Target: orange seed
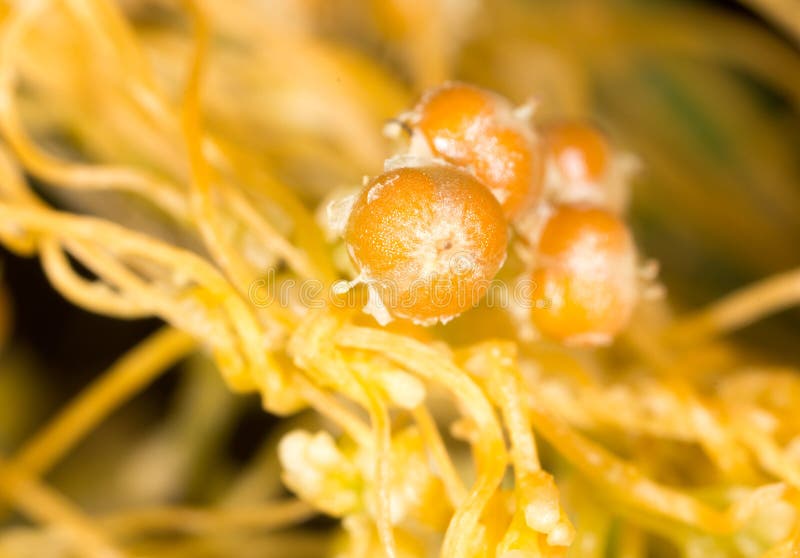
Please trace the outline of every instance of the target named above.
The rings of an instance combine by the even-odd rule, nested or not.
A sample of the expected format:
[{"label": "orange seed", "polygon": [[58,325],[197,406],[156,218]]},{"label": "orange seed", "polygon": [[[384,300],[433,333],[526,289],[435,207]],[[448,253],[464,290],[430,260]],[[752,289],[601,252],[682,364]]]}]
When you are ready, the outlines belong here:
[{"label": "orange seed", "polygon": [[536,293],[543,306],[532,308],[532,320],[539,331],[546,336],[569,344],[586,345],[600,345],[609,343],[628,323],[637,299],[637,278],[635,248],[630,234],[624,222],[606,210],[590,206],[575,205],[557,207],[544,226],[538,246],[538,260],[532,276],[537,288]]},{"label": "orange seed", "polygon": [[389,316],[408,319],[424,325],[447,321],[477,304],[488,288],[488,284],[502,265],[506,256],[507,228],[500,206],[488,190],[471,175],[450,166],[429,166],[418,168],[400,168],[386,172],[371,181],[355,201],[344,234],[348,252],[363,281],[378,300],[371,300],[368,311],[381,321],[387,321]]},{"label": "orange seed", "polygon": [[473,86],[459,83],[448,83],[425,94],[417,106],[411,124],[424,138],[434,155],[470,171],[491,190],[500,203],[506,218],[513,219],[538,199],[543,181],[543,158],[538,141],[531,129],[514,116],[513,109],[509,101],[495,94]]}]

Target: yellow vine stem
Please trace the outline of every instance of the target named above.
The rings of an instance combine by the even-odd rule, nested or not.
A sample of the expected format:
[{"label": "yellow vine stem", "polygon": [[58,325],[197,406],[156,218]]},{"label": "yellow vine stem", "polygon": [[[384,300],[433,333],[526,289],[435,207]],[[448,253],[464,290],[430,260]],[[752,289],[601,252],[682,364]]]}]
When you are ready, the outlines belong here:
[{"label": "yellow vine stem", "polygon": [[175,540],[174,538],[154,539],[136,547],[142,556],[162,558],[180,558],[210,556],[240,557],[253,556],[275,556],[279,557],[318,556],[320,548],[330,548],[336,540],[327,532],[318,532],[307,530],[294,532],[270,532],[262,534],[256,533],[237,536],[216,536],[212,534]]},{"label": "yellow vine stem", "polygon": [[391,450],[391,425],[387,406],[378,390],[369,384],[369,380],[361,377],[348,364],[344,355],[332,345],[333,333],[340,326],[342,317],[323,312],[312,314],[296,332],[290,344],[290,349],[298,366],[322,381],[332,384],[338,391],[348,394],[367,408],[372,425],[372,436],[368,447],[373,447],[374,459],[374,474],[376,489],[376,524],[380,540],[388,557],[394,558],[398,555],[391,523],[391,517],[389,483],[391,478],[390,460]]},{"label": "yellow vine stem", "polygon": [[28,442],[17,454],[14,464],[31,474],[38,475],[45,473],[59,459],[112,412],[150,383],[170,367],[196,349],[196,343],[190,335],[166,326],[128,352],[86,389]]},{"label": "yellow vine stem", "polygon": [[[229,361],[220,370],[231,388],[237,391],[259,390],[267,408],[280,412],[284,407],[280,394],[286,383],[274,358],[266,349],[270,343],[267,332],[259,323],[252,310],[216,269],[205,260],[194,254],[103,220],[89,217],[78,217],[49,210],[24,208],[0,203],[0,220],[7,223],[16,223],[22,227],[55,235],[59,237],[91,242],[103,239],[113,245],[113,251],[149,260],[172,269],[180,269],[182,276],[192,280],[207,291],[224,311],[247,364],[244,368],[229,368],[237,361]],[[217,342],[213,331],[206,331],[201,324],[182,323],[183,329],[196,330],[198,335],[205,337],[210,346],[215,347]],[[178,319],[174,313],[167,316],[168,320]]]},{"label": "yellow vine stem", "polygon": [[[96,312],[127,319],[146,317],[153,314],[153,307],[158,299],[162,299],[151,292],[134,300],[120,296],[107,285],[97,281],[88,281],[77,274],[68,260],[61,245],[55,240],[44,235],[17,237],[10,247],[23,256],[33,256],[38,249],[45,273],[53,286],[68,300],[78,305]],[[68,242],[72,255],[100,276],[109,279],[118,286],[125,285],[131,290],[130,286],[135,284],[137,291],[144,291],[143,284],[124,270],[115,260],[85,244]],[[42,209],[47,208],[27,187],[14,164],[8,159],[4,149],[0,148],[0,190],[23,206]]]},{"label": "yellow vine stem", "polygon": [[[113,42],[124,66],[131,64],[139,78],[138,82],[130,79],[130,71],[125,75],[130,83],[130,93],[137,108],[170,133],[178,130],[180,126],[173,126],[173,112],[164,96],[157,88],[148,64],[138,46],[129,24],[120,16],[118,8],[103,0],[92,0],[93,9],[87,11],[82,2],[72,2],[73,9],[87,23],[88,29],[102,41],[107,35],[101,31],[105,28],[113,29]],[[219,192],[230,206],[230,210],[257,234],[262,245],[286,261],[288,265],[302,276],[308,278],[322,278],[331,282],[335,276],[326,258],[316,251],[313,263],[307,254],[298,249],[279,234],[254,208],[242,191],[234,187],[223,187]],[[219,139],[199,128],[199,99],[196,106],[187,106],[184,102],[183,123],[190,116],[186,110],[196,111],[197,133],[190,136],[188,140],[197,144],[193,147],[201,156],[198,164],[222,167],[230,174],[238,174],[241,169],[241,160],[233,167],[227,159],[230,153],[224,153]],[[283,209],[288,211],[298,229],[297,234],[302,241],[309,236],[303,224],[309,224],[307,210],[298,204],[291,192],[279,201]],[[203,16],[193,4],[189,4],[190,11],[198,23],[198,40],[207,43],[207,32]],[[191,75],[186,92],[195,97],[189,88],[199,88],[199,75]],[[198,44],[202,52],[196,52],[195,60],[199,73],[206,47]],[[274,182],[270,177],[271,187],[269,193],[271,197],[277,194]],[[216,254],[222,257],[232,257],[236,250]],[[216,241],[222,243],[221,231],[216,226]],[[207,237],[209,231],[203,232],[204,221],[200,221],[201,234]],[[246,264],[239,265],[241,273],[245,273]],[[204,208],[209,211],[215,210],[213,204]],[[257,182],[263,186],[264,181],[262,176]],[[208,156],[208,163],[204,161],[202,155]]]},{"label": "yellow vine stem", "polygon": [[181,114],[181,125],[188,155],[191,173],[191,187],[190,204],[194,220],[209,251],[214,259],[225,272],[240,292],[246,293],[254,276],[246,263],[239,257],[238,252],[225,241],[222,230],[212,197],[210,170],[204,154],[200,104],[200,89],[203,71],[207,56],[209,36],[208,22],[194,1],[186,0],[187,8],[192,18],[194,30],[194,48],[192,53],[187,81],[184,92]]},{"label": "yellow vine stem", "polygon": [[300,523],[316,515],[316,510],[302,500],[285,500],[245,506],[235,506],[216,508],[199,508],[179,506],[163,506],[115,512],[97,518],[98,523],[116,536],[126,537],[175,532],[193,534],[214,533],[247,530],[273,530]]},{"label": "yellow vine stem", "polygon": [[690,422],[694,434],[706,453],[721,470],[739,478],[752,478],[752,468],[746,451],[737,444],[733,433],[712,402],[705,401],[685,377],[674,373],[677,362],[674,353],[659,343],[657,337],[642,329],[632,328],[624,335],[628,342],[658,374],[659,379],[667,390],[671,391],[680,401]]},{"label": "yellow vine stem", "polygon": [[527,544],[536,544],[541,552],[545,543],[551,547],[567,547],[573,542],[574,530],[570,521],[560,506],[558,490],[551,475],[541,469],[528,411],[527,391],[517,364],[517,348],[514,343],[502,341],[487,341],[470,348],[467,352],[466,368],[482,379],[485,391],[500,410],[502,419],[510,440],[511,460],[514,469],[517,515],[500,547],[511,545],[515,547],[520,545],[521,530],[529,528],[544,536],[545,542],[538,537]]},{"label": "yellow vine stem", "polygon": [[[0,127],[4,136],[19,158],[30,172],[42,180],[54,185],[76,189],[95,190],[110,190],[114,189],[132,192],[150,200],[179,221],[186,221],[187,212],[183,198],[167,183],[136,170],[105,165],[88,165],[63,161],[42,151],[23,131],[17,116],[10,93],[7,89],[5,76],[0,73]],[[8,63],[0,59],[0,65]]]},{"label": "yellow vine stem", "polygon": [[[209,32],[207,20],[194,1],[186,1],[195,27],[195,48],[192,58],[188,80],[184,92],[181,122],[189,158],[192,180],[192,209],[196,223],[207,246],[215,260],[228,274],[241,292],[247,292],[250,282],[255,275],[244,261],[237,256],[238,251],[228,244],[223,237],[222,227],[212,197],[210,165],[206,158],[207,151],[219,157],[222,153],[212,141],[205,140],[201,122],[200,89],[203,71],[208,52]],[[297,250],[254,210],[252,205],[238,189],[223,184],[220,195],[243,222],[251,226],[265,246],[286,261],[289,266],[305,278],[319,278],[324,277],[312,265],[305,254]]]},{"label": "yellow vine stem", "polygon": [[[735,420],[728,425],[711,409],[701,402],[687,382],[673,373],[675,365],[668,351],[659,345],[654,338],[641,332],[628,334],[629,341],[666,377],[672,378],[671,383],[687,407],[685,412],[692,420],[697,438],[707,452],[722,470],[732,473],[738,478],[754,478],[753,469],[750,465],[750,456],[766,471],[796,487],[800,486],[800,469],[774,442],[767,434],[755,428],[751,423]],[[770,278],[732,294],[696,316],[688,319],[667,330],[666,337],[674,341],[679,339],[685,344],[692,340],[696,348],[714,334],[756,320],[766,313],[797,303],[800,298],[800,271],[796,270]]]},{"label": "yellow vine stem", "polygon": [[0,460],[0,495],[33,521],[67,531],[74,539],[75,544],[88,556],[94,558],[122,558],[126,555],[110,541],[102,531],[98,530],[90,518],[86,517],[67,500],[44,485],[25,471],[14,465]]},{"label": "yellow vine stem", "polygon": [[[129,26],[116,7],[103,0],[92,0],[93,10],[80,16],[88,21],[91,29],[101,40],[106,37],[102,30],[104,26],[114,30],[113,39],[123,63],[132,62],[141,83],[133,82],[131,86],[131,94],[138,107],[154,121],[162,125],[167,125],[167,131],[171,132],[178,127],[172,125],[172,111],[163,95],[155,86],[154,78]],[[286,261],[290,267],[306,278],[322,278],[333,280],[334,274],[326,260],[318,254],[313,264],[308,256],[285,239],[256,210],[240,189],[233,187],[223,187],[219,193],[228,203],[232,212],[252,229],[260,238],[262,245]],[[203,15],[191,2],[188,8],[198,24],[197,32],[198,48],[193,59],[198,75],[191,74],[186,91],[192,98],[189,107],[184,102],[183,123],[190,115],[185,111],[189,110],[197,112],[192,117],[198,122],[196,133],[187,138],[192,142],[197,140],[195,148],[202,158],[197,163],[218,167],[230,174],[239,174],[242,160],[232,166],[227,159],[231,155],[223,150],[222,141],[199,127],[199,99],[194,107],[194,101],[199,95],[200,79],[199,75],[207,49],[208,33]],[[290,214],[297,228],[308,220],[307,211],[299,204],[291,192],[278,201]],[[277,194],[274,182],[270,176],[271,187],[269,193],[271,197]],[[82,3],[72,2],[74,10],[83,12]],[[298,237],[305,238],[309,234],[304,230],[297,230]],[[191,92],[191,88],[198,88],[197,95]],[[264,181],[262,177],[256,181],[263,186]],[[215,210],[212,205],[205,208],[209,211]],[[101,20],[92,23],[94,16]],[[219,229],[218,240],[222,243]],[[207,164],[202,155],[208,158]]]},{"label": "yellow vine stem", "polygon": [[[171,184],[163,183],[132,169],[93,165],[82,165],[61,161],[41,151],[22,131],[13,102],[13,60],[9,54],[8,64],[4,66],[7,85],[5,111],[0,110],[0,125],[6,113],[4,133],[19,157],[34,174],[53,184],[77,188],[106,189],[123,189],[140,194],[174,215],[180,221],[186,220],[189,211],[181,193],[174,191]],[[224,188],[222,192],[242,221],[250,225],[266,247],[287,261],[291,267],[307,278],[319,275],[305,255],[296,249],[275,231],[273,227],[258,215],[237,189]],[[124,51],[119,54],[123,59],[136,58],[142,79],[148,84],[145,89],[132,87],[133,99],[144,112],[161,124],[167,124],[172,115],[163,96],[154,88],[152,76],[146,70],[141,54],[134,52],[136,44],[127,39]],[[215,252],[213,244],[209,246],[223,267],[234,266],[238,279],[237,286],[241,291],[246,288],[250,275],[247,265],[235,256],[236,251],[225,246],[217,225],[215,241],[221,248]],[[200,148],[201,139],[204,147],[215,147],[215,140],[201,137],[199,122],[187,138],[190,149],[190,161],[200,165],[197,184],[208,185],[207,167]],[[188,104],[184,103],[183,122],[193,118],[189,113],[193,110],[199,111],[199,104],[192,101],[198,96],[191,93],[191,88],[199,88],[199,76],[188,83],[187,96]],[[113,29],[128,27],[113,9],[101,1],[94,3],[104,19],[114,19]],[[84,5],[73,3],[72,7],[81,21],[85,21],[93,34],[98,35],[93,11],[87,11]],[[35,10],[31,10],[28,17],[20,16],[17,43]],[[208,219],[201,219],[197,225],[208,243],[209,237],[207,227]],[[206,196],[204,209],[210,212],[215,209]],[[5,52],[14,53],[16,42],[9,45]],[[191,158],[192,152],[200,158]]]},{"label": "yellow vine stem", "polygon": [[617,499],[637,507],[715,535],[722,535],[730,533],[730,525],[724,514],[687,495],[650,480],[634,466],[619,459],[600,446],[583,437],[557,418],[542,410],[543,406],[534,398],[530,410],[535,429],[572,464],[592,481],[610,490]]},{"label": "yellow vine stem", "polygon": [[[74,303],[97,312],[128,319],[153,315],[155,306],[169,306],[170,301],[146,288],[141,281],[110,256],[86,243],[71,241],[64,242],[72,255],[100,277],[127,292],[128,298],[118,295],[109,286],[97,281],[91,282],[79,276],[73,269],[65,255],[63,247],[55,240],[44,235],[27,236],[25,248],[17,252],[27,257],[36,253],[37,245],[44,270],[52,284],[66,298]],[[0,190],[7,197],[25,207],[47,210],[47,206],[29,189],[19,169],[0,146]]]},{"label": "yellow vine stem", "polygon": [[308,279],[321,279],[325,277],[313,265],[307,256],[298,250],[271,225],[259,215],[253,206],[251,201],[245,198],[241,191],[235,188],[227,188],[222,193],[229,203],[231,207],[246,223],[250,225],[255,233],[259,235],[261,242],[277,255],[286,261],[287,265],[297,272],[302,277]]},{"label": "yellow vine stem", "polygon": [[101,41],[109,43],[120,55],[122,65],[127,75],[135,75],[138,79],[138,83],[144,86],[147,91],[154,91],[156,87],[155,80],[149,64],[138,46],[136,37],[132,32],[127,22],[120,13],[118,6],[106,0],[68,0],[67,2],[78,18],[84,21],[91,34]]},{"label": "yellow vine stem", "polygon": [[389,484],[391,479],[391,423],[387,407],[377,389],[369,385],[368,381],[359,377],[358,381],[365,395],[373,428],[373,443],[375,456],[374,475],[377,488],[376,493],[376,524],[380,540],[388,558],[397,558],[397,549],[391,521],[391,507],[390,488]]},{"label": "yellow vine stem", "polygon": [[297,246],[310,261],[316,273],[326,284],[337,280],[338,275],[331,262],[327,247],[313,218],[291,189],[260,167],[257,159],[237,145],[215,138],[212,143],[216,157],[211,161],[219,165],[222,173],[228,174],[244,184],[254,185],[255,192],[264,192],[267,197],[289,216],[295,227],[293,238]]},{"label": "yellow vine stem", "polygon": [[448,496],[455,510],[459,507],[467,495],[466,490],[462,481],[448,452],[435,421],[427,407],[423,403],[411,411],[416,424],[440,475]]},{"label": "yellow vine stem", "polygon": [[[132,270],[101,248],[96,247],[87,242],[77,242],[71,239],[62,241],[65,249],[104,282],[97,282],[111,292],[120,291],[119,299],[134,303],[139,312],[139,316],[159,314],[167,320],[171,320],[177,324],[181,324],[181,309],[174,298],[159,288],[155,280],[149,283]],[[42,262],[47,272],[47,260],[46,243],[44,241],[40,247]],[[86,286],[89,291],[83,296],[90,296],[95,289],[90,283]],[[69,267],[68,261],[59,262]],[[108,288],[106,284],[113,286],[114,290]]]},{"label": "yellow vine stem", "polygon": [[710,338],[747,325],[767,315],[790,307],[800,302],[800,270],[793,270],[768,278],[728,295],[697,314],[678,321],[664,333],[667,340],[686,345],[697,344]]},{"label": "yellow vine stem", "polygon": [[501,428],[493,409],[481,390],[468,375],[439,352],[424,344],[409,338],[376,329],[346,325],[341,328],[336,336],[336,342],[341,346],[377,352],[422,378],[440,385],[451,393],[459,404],[462,412],[470,416],[477,430],[477,435],[473,445],[478,471],[476,481],[466,498],[457,509],[448,526],[442,550],[442,556],[468,556],[474,547],[481,516],[489,500],[502,480],[507,461],[507,454]]},{"label": "yellow vine stem", "polygon": [[21,44],[27,30],[47,2],[33,1],[17,12],[7,24],[0,43],[0,128],[9,144],[31,173],[45,181],[66,187],[82,189],[120,189],[140,194],[179,219],[183,219],[187,213],[184,200],[171,185],[132,169],[101,165],[86,165],[62,161],[44,152],[25,134],[19,121],[14,99],[16,72],[14,67],[16,54],[22,51]]},{"label": "yellow vine stem", "polygon": [[450,61],[447,53],[451,46],[447,43],[451,39],[447,31],[448,15],[453,15],[445,13],[448,3],[436,0],[428,2],[391,2],[400,10],[405,19],[407,37],[404,42],[406,54],[416,87],[421,90],[440,83],[445,80],[447,76],[452,74],[449,67]]},{"label": "yellow vine stem", "polygon": [[53,286],[68,300],[78,306],[106,315],[124,319],[134,319],[148,316],[153,313],[136,301],[119,296],[104,284],[96,282],[87,281],[75,273],[60,245],[52,239],[46,239],[41,241],[39,248],[42,265],[46,275]]},{"label": "yellow vine stem", "polygon": [[[95,26],[107,24],[121,59],[126,62],[130,60],[134,61],[141,83],[131,80],[129,74],[125,76],[130,83],[131,93],[141,109],[155,121],[163,126],[173,120],[171,110],[163,96],[155,86],[153,78],[127,23],[118,13],[118,9],[101,0],[93,0],[91,10],[87,10],[82,3],[73,3],[73,10],[81,12],[80,17],[87,20],[87,25]],[[252,204],[239,189],[221,184],[220,192],[234,213],[258,235],[262,245],[282,258],[302,276],[309,278],[319,276],[318,271],[307,256],[297,249],[277,232],[254,208]],[[207,136],[198,125],[197,132],[190,140],[202,145],[203,152],[209,158],[209,162],[217,165],[225,163],[225,155],[220,151],[219,140]],[[200,23],[198,39],[205,45],[207,32],[202,14],[191,10]],[[199,89],[199,79],[191,75],[187,87]],[[188,106],[184,102],[184,108],[199,111],[199,104],[195,106],[191,99]],[[221,232],[217,230],[217,240],[222,243]],[[229,249],[223,252],[229,255],[236,252]],[[213,212],[213,206],[204,208]],[[184,110],[184,122],[188,116]],[[202,54],[207,49],[203,45]],[[202,233],[202,220],[199,225]],[[297,220],[297,214],[292,216]],[[243,264],[239,267],[244,270]]]},{"label": "yellow vine stem", "polygon": [[515,363],[517,354],[516,345],[509,342],[493,342],[489,341],[472,349],[480,354],[485,360],[485,364],[487,391],[500,409],[504,424],[509,433],[512,460],[516,474],[523,476],[532,474],[541,470],[536,446],[527,412],[524,397],[526,390],[519,371]]},{"label": "yellow vine stem", "polygon": [[750,463],[750,458],[764,470],[800,490],[800,468],[774,441],[768,433],[758,429],[753,421],[744,420],[745,414],[743,410],[737,411],[732,419],[726,420],[719,417],[715,409],[707,408],[691,390],[684,380],[670,373],[676,365],[669,363],[670,355],[660,348],[655,352],[655,340],[645,335],[628,335],[645,357],[650,359],[654,367],[663,371],[665,377],[672,377],[672,387],[677,390],[675,394],[681,399],[684,406],[683,414],[689,417],[694,427],[694,436],[721,469],[732,473],[737,478],[755,478],[755,473]]},{"label": "yellow vine stem", "polygon": [[[178,137],[179,130],[174,118],[174,112],[157,86],[155,76],[144,52],[140,47],[134,31],[120,12],[120,6],[107,0],[69,0],[68,5],[78,20],[84,23],[86,35],[96,39],[99,44],[107,44],[119,55],[119,67],[125,69],[121,77],[126,80],[127,90],[135,109],[153,124],[163,129],[170,137],[169,142]],[[183,162],[167,160],[162,162],[177,173],[176,169],[180,169]],[[168,157],[177,159],[172,150]],[[189,207],[185,207],[187,216]]]},{"label": "yellow vine stem", "polygon": [[796,459],[786,454],[768,434],[755,428],[752,423],[742,422],[736,424],[736,434],[743,444],[750,449],[753,457],[765,471],[784,481],[800,491],[800,467]]},{"label": "yellow vine stem", "polygon": [[347,408],[332,394],[318,387],[299,372],[293,376],[293,380],[298,387],[299,394],[314,410],[337,425],[360,446],[365,446],[371,443],[371,434],[369,428],[360,418]]}]

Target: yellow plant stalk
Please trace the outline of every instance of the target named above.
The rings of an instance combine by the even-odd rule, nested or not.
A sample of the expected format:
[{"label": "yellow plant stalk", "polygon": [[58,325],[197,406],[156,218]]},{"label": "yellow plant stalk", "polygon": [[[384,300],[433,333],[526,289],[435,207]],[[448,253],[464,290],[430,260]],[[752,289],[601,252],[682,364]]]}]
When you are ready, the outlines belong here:
[{"label": "yellow plant stalk", "polygon": [[[355,185],[363,174],[379,172],[389,152],[379,133],[384,121],[410,104],[408,88],[376,62],[331,38],[365,24],[388,37],[388,55],[417,91],[460,73],[522,96],[555,90],[560,113],[585,116],[592,108],[591,79],[582,64],[613,72],[630,62],[619,54],[637,43],[650,54],[680,53],[706,60],[718,57],[760,77],[800,107],[800,84],[783,67],[800,68],[797,53],[759,30],[704,8],[685,8],[698,23],[719,31],[720,43],[688,33],[675,13],[662,14],[664,25],[643,31],[641,12],[578,2],[539,5],[503,0],[493,16],[505,32],[470,36],[482,13],[481,3],[375,1],[366,13],[343,6],[331,25],[325,3],[285,0],[285,12],[262,14],[248,2],[162,2],[163,22],[147,25],[148,1],[41,0],[4,3],[0,35],[0,243],[18,256],[37,256],[51,284],[70,302],[98,313],[124,319],[157,316],[168,325],[126,354],[0,466],[0,499],[38,525],[31,536],[44,554],[53,543],[48,533],[64,531],[70,551],[87,556],[164,556],[271,549],[286,540],[290,552],[325,551],[330,540],[292,531],[279,535],[321,512],[341,520],[335,550],[347,557],[536,558],[554,556],[604,556],[611,543],[616,556],[645,557],[666,540],[684,555],[794,557],[800,546],[800,419],[800,375],[796,369],[761,366],[721,336],[798,303],[798,271],[771,276],[685,318],[674,318],[653,301],[611,351],[590,351],[481,329],[465,343],[446,326],[434,328],[373,327],[329,290],[351,271],[341,260],[342,246],[326,242],[314,219],[315,206],[335,187]],[[326,420],[318,433],[292,428],[277,445],[284,483],[299,499],[191,506],[167,502],[88,515],[47,486],[42,478],[112,413],[174,364],[197,351],[208,353],[231,391],[258,394],[265,411],[282,417],[309,410]],[[728,205],[710,203],[693,178],[726,185],[726,170],[705,164],[689,145],[676,148],[687,164],[677,165],[660,152],[663,143],[680,136],[679,123],[658,114],[660,97],[637,80],[629,89],[662,123],[660,141],[640,130],[624,102],[609,102],[645,160],[684,200],[722,252],[734,250],[760,270],[797,254],[758,217],[743,226],[749,238],[770,238],[776,255],[751,242],[733,242],[718,226],[747,207],[748,197],[732,194]],[[752,147],[775,168],[770,190],[792,207],[790,151],[772,140],[755,107],[735,111],[763,140]],[[310,300],[291,298],[287,304],[255,304],[253,287],[260,281],[274,289],[311,281],[321,288]],[[520,79],[513,62],[484,66],[510,48],[527,53],[550,83],[533,84]],[[717,75],[713,92],[735,108],[748,102],[734,81]],[[794,32],[797,20],[781,2],[752,2]],[[494,309],[480,307],[462,318],[473,326],[495,318]],[[114,222],[113,205],[121,204],[142,220]],[[675,83],[692,84],[692,71],[674,67],[667,72]],[[574,34],[601,17],[607,18],[578,44]],[[43,183],[58,207],[44,201],[32,179]],[[481,53],[479,69],[459,49]],[[724,120],[725,110],[709,105],[707,114]],[[52,140],[53,131],[70,131],[69,140]],[[154,538],[163,533],[187,537],[190,541]],[[8,547],[0,530],[0,556]]]}]

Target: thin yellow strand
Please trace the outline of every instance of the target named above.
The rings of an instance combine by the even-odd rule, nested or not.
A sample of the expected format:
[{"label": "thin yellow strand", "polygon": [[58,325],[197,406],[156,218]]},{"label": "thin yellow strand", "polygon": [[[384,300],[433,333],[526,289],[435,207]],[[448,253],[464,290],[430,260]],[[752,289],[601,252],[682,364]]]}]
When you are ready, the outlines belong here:
[{"label": "thin yellow strand", "polygon": [[440,475],[451,503],[455,509],[460,506],[467,496],[467,492],[445,445],[435,421],[427,407],[422,404],[412,410],[412,414]]},{"label": "thin yellow strand", "polygon": [[299,500],[287,500],[247,506],[235,506],[219,508],[200,508],[176,506],[162,506],[133,510],[118,511],[98,518],[98,523],[116,536],[140,536],[172,532],[179,532],[191,534],[216,533],[244,530],[274,530],[301,523],[318,513],[307,503]]},{"label": "thin yellow strand", "polygon": [[254,274],[225,240],[212,197],[209,167],[204,155],[200,103],[200,90],[203,71],[207,56],[209,36],[208,24],[199,7],[191,0],[187,0],[194,28],[195,39],[188,77],[184,92],[181,116],[182,131],[188,154],[192,178],[191,207],[195,222],[212,256],[240,291],[246,293]]},{"label": "thin yellow strand", "polygon": [[196,343],[189,335],[171,328],[164,328],[147,339],[126,354],[96,380],[29,441],[19,452],[14,461],[15,465],[32,474],[38,475],[46,472],[66,453],[112,412],[173,365],[195,349]]},{"label": "thin yellow strand", "polygon": [[713,534],[728,534],[730,527],[723,514],[687,495],[654,482],[645,477],[637,468],[615,457],[606,450],[584,438],[556,418],[540,410],[538,406],[530,409],[535,429],[590,480],[601,484],[611,490],[617,498],[631,503],[636,506]]},{"label": "thin yellow strand", "polygon": [[467,497],[458,508],[453,516],[446,532],[442,553],[447,556],[465,556],[473,546],[480,519],[486,505],[502,479],[507,461],[507,456],[500,426],[492,408],[479,388],[466,374],[438,352],[417,341],[379,330],[345,325],[336,336],[337,343],[343,346],[379,352],[408,370],[440,385],[452,393],[462,407],[462,411],[472,417],[478,430],[474,448],[478,470],[477,479]]},{"label": "thin yellow strand", "polygon": [[77,547],[83,550],[87,556],[94,558],[124,558],[125,554],[113,545],[106,535],[95,526],[91,520],[74,507],[72,503],[39,482],[22,469],[0,460],[0,494],[30,519],[40,523],[64,529],[71,534]]},{"label": "thin yellow strand", "polygon": [[783,310],[800,303],[800,270],[794,270],[773,276],[728,295],[697,314],[680,320],[665,332],[667,339],[686,344],[695,344],[708,339],[748,325],[772,313]]}]

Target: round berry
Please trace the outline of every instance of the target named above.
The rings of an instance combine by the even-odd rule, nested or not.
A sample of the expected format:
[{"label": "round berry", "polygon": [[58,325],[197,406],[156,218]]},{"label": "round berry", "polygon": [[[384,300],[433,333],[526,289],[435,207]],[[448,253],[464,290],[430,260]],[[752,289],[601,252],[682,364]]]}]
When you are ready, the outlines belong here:
[{"label": "round berry", "polygon": [[596,184],[604,179],[610,166],[611,154],[609,143],[604,134],[591,125],[581,122],[565,122],[548,128],[544,133],[546,147],[549,159],[562,180],[569,184]]},{"label": "round berry", "polygon": [[500,96],[473,86],[459,83],[449,83],[427,93],[416,107],[411,124],[425,139],[428,146],[434,155],[470,171],[495,195],[508,219],[513,219],[535,202],[541,191],[543,179],[543,156],[537,139],[530,128],[514,116],[512,105]]},{"label": "round berry", "polygon": [[498,112],[505,108],[503,99],[492,93],[470,85],[451,82],[427,92],[416,107],[414,124],[427,140],[435,154],[444,158],[455,164],[466,163],[471,156],[473,142],[480,137],[485,127],[497,119]]},{"label": "round berry", "polygon": [[391,316],[409,319],[419,324],[444,323],[477,304],[487,290],[491,280],[502,265],[506,256],[507,226],[499,204],[487,189],[470,174],[449,166],[430,166],[418,168],[400,168],[386,172],[371,181],[356,199],[346,227],[344,236],[348,252],[363,281],[379,300],[370,302],[373,315],[380,319],[374,307],[378,305]]},{"label": "round berry", "polygon": [[544,225],[538,245],[538,257],[532,278],[536,286],[537,303],[531,313],[534,324],[545,336],[570,344],[589,345],[607,344],[627,325],[637,300],[637,273],[635,247],[626,225],[612,213],[596,207],[575,205],[557,207]]},{"label": "round berry", "polygon": [[474,153],[469,165],[474,175],[487,186],[501,205],[507,218],[512,220],[523,211],[532,206],[538,197],[543,180],[543,169],[542,158],[534,146],[528,132],[511,127],[493,127],[487,127],[483,136],[474,141]]}]

